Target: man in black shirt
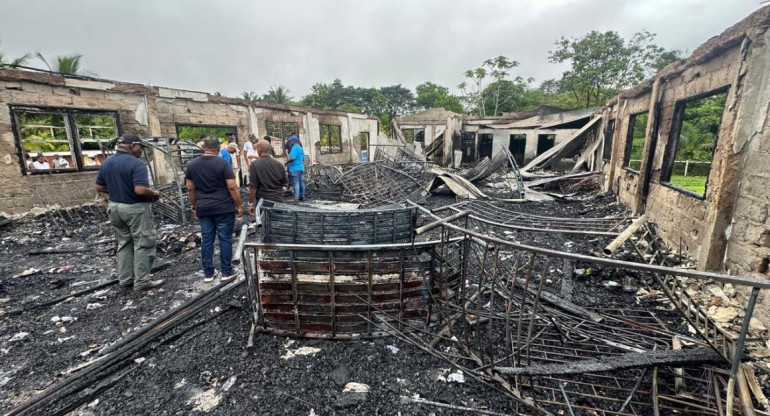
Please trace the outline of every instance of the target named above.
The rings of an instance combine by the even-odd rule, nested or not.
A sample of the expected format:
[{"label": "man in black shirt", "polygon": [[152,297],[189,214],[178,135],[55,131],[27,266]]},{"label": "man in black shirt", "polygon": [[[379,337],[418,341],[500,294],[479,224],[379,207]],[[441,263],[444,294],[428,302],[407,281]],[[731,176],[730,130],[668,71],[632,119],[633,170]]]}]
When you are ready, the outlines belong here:
[{"label": "man in black shirt", "polygon": [[228,280],[234,278],[238,273],[232,266],[233,229],[236,216],[240,217],[243,211],[240,193],[236,183],[233,168],[227,161],[219,157],[220,143],[216,137],[206,136],[203,140],[203,155],[191,161],[188,165],[186,173],[186,182],[189,200],[193,208],[193,215],[198,217],[201,227],[202,240],[201,253],[204,281],[211,281],[219,275],[213,264],[214,242],[216,236],[219,240],[220,256],[220,265],[222,280]]},{"label": "man in black shirt", "polygon": [[270,156],[270,152],[271,144],[266,140],[261,140],[255,145],[259,155],[257,159],[253,160],[249,167],[250,190],[249,195],[249,213],[253,215],[255,210],[255,201],[259,198],[276,202],[283,202],[283,187],[288,185],[288,181],[286,171],[283,165]]},{"label": "man in black shirt", "polygon": [[109,194],[109,202],[107,210],[117,241],[117,260],[119,283],[123,288],[133,286],[134,290],[146,290],[163,284],[162,280],[150,281],[150,272],[156,253],[156,232],[150,204],[162,195],[149,187],[147,165],[140,160],[143,144],[141,138],[134,134],[126,134],[119,139],[115,154],[104,161],[99,170],[95,185],[96,191]]}]

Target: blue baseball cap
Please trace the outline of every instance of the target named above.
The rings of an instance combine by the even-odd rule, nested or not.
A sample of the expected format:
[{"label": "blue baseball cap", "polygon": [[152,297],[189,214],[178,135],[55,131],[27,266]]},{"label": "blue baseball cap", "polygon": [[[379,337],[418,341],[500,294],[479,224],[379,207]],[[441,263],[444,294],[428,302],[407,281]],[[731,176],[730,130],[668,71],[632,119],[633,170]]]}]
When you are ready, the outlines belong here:
[{"label": "blue baseball cap", "polygon": [[289,141],[299,141],[299,138],[295,135],[294,135],[289,138]]}]

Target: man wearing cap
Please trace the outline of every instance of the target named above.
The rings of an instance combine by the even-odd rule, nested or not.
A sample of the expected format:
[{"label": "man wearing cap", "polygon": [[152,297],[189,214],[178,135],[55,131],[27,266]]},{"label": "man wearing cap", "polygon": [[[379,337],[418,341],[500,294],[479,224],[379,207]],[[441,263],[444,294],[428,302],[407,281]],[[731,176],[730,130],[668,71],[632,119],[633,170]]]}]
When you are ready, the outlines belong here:
[{"label": "man wearing cap", "polygon": [[289,138],[289,142],[292,146],[288,156],[287,163],[289,174],[291,178],[294,191],[294,197],[295,201],[304,201],[305,197],[305,186],[303,178],[304,170],[304,151],[297,136],[294,135]]},{"label": "man wearing cap", "polygon": [[151,207],[151,203],[161,197],[160,193],[150,188],[147,165],[139,159],[142,154],[143,143],[140,137],[134,134],[126,134],[119,139],[115,154],[109,157],[101,164],[95,184],[96,191],[109,194],[109,202],[107,210],[117,241],[117,260],[119,284],[124,287],[139,291],[146,290],[162,285],[163,280],[150,280],[150,272],[156,253],[156,243],[157,239]]},{"label": "man wearing cap", "polygon": [[[201,254],[204,282],[210,282],[222,273],[222,280],[228,280],[234,278],[238,272],[232,266],[232,251],[234,222],[236,216],[240,217],[243,211],[240,191],[236,183],[232,166],[217,155],[220,150],[219,138],[208,136],[203,139],[203,155],[189,162],[185,176],[188,193],[188,197],[194,213],[199,219],[202,237]],[[215,238],[219,238],[220,258],[220,271],[216,270],[213,263],[214,245]]]}]

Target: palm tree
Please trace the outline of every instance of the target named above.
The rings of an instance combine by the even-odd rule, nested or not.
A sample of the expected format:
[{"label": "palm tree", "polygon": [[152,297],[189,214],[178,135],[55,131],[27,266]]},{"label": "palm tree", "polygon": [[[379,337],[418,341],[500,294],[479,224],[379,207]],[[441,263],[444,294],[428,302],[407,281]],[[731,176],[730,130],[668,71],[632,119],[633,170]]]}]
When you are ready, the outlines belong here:
[{"label": "palm tree", "polygon": [[97,75],[89,71],[86,71],[81,68],[81,60],[83,56],[81,54],[63,55],[57,56],[53,69],[39,51],[35,56],[42,61],[51,71],[66,75],[86,75],[93,76]]},{"label": "palm tree", "polygon": [[273,86],[268,93],[263,97],[263,101],[271,103],[282,104],[291,104],[293,99],[289,94],[289,90],[282,86]]},{"label": "palm tree", "polygon": [[14,67],[18,66],[25,65],[29,59],[31,55],[27,53],[22,56],[12,60],[6,62],[5,57],[2,52],[2,48],[0,43],[0,67],[8,66],[10,67]]},{"label": "palm tree", "polygon": [[241,95],[242,98],[246,100],[251,102],[255,102],[259,101],[259,97],[256,93],[252,91],[247,91],[249,92],[243,92]]}]

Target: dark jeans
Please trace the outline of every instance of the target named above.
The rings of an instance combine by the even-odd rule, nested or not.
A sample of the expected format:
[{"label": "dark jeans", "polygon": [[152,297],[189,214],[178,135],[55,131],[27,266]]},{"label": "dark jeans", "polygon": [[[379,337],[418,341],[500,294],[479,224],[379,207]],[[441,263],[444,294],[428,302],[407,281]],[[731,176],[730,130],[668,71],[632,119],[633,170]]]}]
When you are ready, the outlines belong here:
[{"label": "dark jeans", "polygon": [[297,200],[301,198],[304,199],[305,197],[305,185],[303,177],[304,171],[290,171],[291,175],[294,192],[294,199]]},{"label": "dark jeans", "polygon": [[225,276],[232,274],[232,257],[233,233],[235,218],[235,213],[229,213],[213,216],[203,216],[199,217],[201,228],[202,240],[201,253],[203,270],[206,277],[212,276],[215,270],[213,260],[215,236],[219,238],[220,258],[220,272]]}]

